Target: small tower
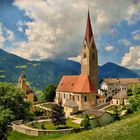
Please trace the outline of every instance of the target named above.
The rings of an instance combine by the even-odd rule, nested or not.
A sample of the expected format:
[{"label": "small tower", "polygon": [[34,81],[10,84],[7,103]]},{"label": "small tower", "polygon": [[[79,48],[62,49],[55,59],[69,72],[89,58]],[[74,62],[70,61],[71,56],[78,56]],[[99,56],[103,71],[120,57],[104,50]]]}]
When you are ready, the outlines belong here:
[{"label": "small tower", "polygon": [[20,88],[25,92],[27,100],[31,103],[31,108],[30,109],[32,113],[34,109],[33,110],[34,99],[34,95],[32,89],[31,91],[29,87],[26,83],[26,76],[24,70],[21,74],[21,75],[18,80],[18,87]]},{"label": "small tower", "polygon": [[84,40],[83,47],[81,53],[81,74],[85,74],[89,75],[91,81],[96,90],[97,93],[98,89],[98,54],[97,49],[95,43],[93,34],[92,29],[90,18],[90,14],[88,10],[88,15],[87,19],[86,30]]},{"label": "small tower", "polygon": [[27,88],[26,81],[26,76],[24,70],[21,74],[21,75],[18,80],[18,87],[19,87],[26,92]]}]

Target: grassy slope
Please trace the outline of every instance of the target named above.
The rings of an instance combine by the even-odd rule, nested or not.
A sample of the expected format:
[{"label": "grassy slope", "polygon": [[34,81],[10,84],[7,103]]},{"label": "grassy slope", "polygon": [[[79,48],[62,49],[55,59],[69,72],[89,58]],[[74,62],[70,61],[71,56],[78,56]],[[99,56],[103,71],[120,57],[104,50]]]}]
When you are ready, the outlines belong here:
[{"label": "grassy slope", "polygon": [[34,137],[28,136],[18,133],[13,132],[9,137],[9,139],[8,140],[44,140],[58,139],[59,140],[95,140],[126,140],[124,139],[131,140],[139,140],[140,138],[140,112],[134,113],[136,114],[131,115],[125,119],[124,119],[120,121],[115,122],[109,125],[99,128],[97,128],[93,130],[82,132],[77,134],[63,135],[57,134],[59,135],[50,136]]}]

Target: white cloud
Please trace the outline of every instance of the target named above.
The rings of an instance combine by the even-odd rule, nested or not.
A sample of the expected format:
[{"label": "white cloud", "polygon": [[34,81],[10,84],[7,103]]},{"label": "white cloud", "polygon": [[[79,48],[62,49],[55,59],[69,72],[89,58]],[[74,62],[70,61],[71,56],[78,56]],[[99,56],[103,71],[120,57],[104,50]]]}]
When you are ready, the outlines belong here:
[{"label": "white cloud", "polygon": [[134,47],[130,47],[130,49],[128,53],[126,53],[122,59],[121,65],[122,64],[124,66],[131,68],[140,68],[140,46],[132,46]]},{"label": "white cloud", "polygon": [[27,23],[23,23],[20,19],[17,23],[17,29],[19,32],[23,32],[24,31],[23,26],[27,25],[25,24]]},{"label": "white cloud", "polygon": [[5,28],[5,29],[7,33],[7,40],[12,41],[14,41],[15,37],[13,32],[12,31]]},{"label": "white cloud", "polygon": [[72,60],[80,63],[81,59],[81,56],[79,55],[75,57],[71,57],[67,59],[69,60]]},{"label": "white cloud", "polygon": [[139,14],[140,10],[140,1],[138,0],[132,0],[133,4],[129,5],[128,12],[129,15],[127,19],[128,19],[128,25],[132,25],[136,23],[140,20],[140,12]]},{"label": "white cloud", "polygon": [[105,50],[109,52],[113,50],[114,49],[113,46],[109,45],[105,47]]},{"label": "white cloud", "polygon": [[133,39],[137,41],[139,40],[140,42],[140,30],[135,30],[137,31],[132,32]]},{"label": "white cloud", "polygon": [[124,39],[120,42],[122,42],[124,46],[130,47],[132,45],[130,41],[128,39]]},{"label": "white cloud", "polygon": [[[18,6],[20,9],[25,10],[25,14],[33,19],[33,21],[25,23],[28,27],[25,31],[26,36],[27,34],[28,41],[24,42],[19,42],[17,48],[16,46],[11,50],[12,52],[28,59],[44,59],[50,57],[54,58],[55,57],[67,58],[75,56],[79,54],[82,44],[86,21],[88,2],[85,0],[73,0],[69,1],[63,0],[47,0],[47,2],[43,0],[38,0],[35,3],[34,0],[23,1],[21,0],[15,0],[14,5]],[[121,20],[125,19],[129,20],[131,16],[139,11],[140,3],[134,4],[133,0],[119,0],[115,1],[109,0],[107,2],[102,0],[98,0],[96,1],[90,1],[90,10],[93,28],[95,39],[99,36],[104,32],[110,29],[112,25]],[[23,32],[22,24],[19,23],[18,30]],[[108,47],[106,51],[111,51],[114,47]],[[25,52],[28,50],[28,53]]]},{"label": "white cloud", "polygon": [[133,25],[137,23],[140,19],[140,14],[136,14],[138,15],[135,15],[129,18],[128,21],[128,25]]},{"label": "white cloud", "polygon": [[3,35],[3,26],[0,22],[0,48],[3,48],[3,44],[5,40],[4,36]]},{"label": "white cloud", "polygon": [[134,35],[133,39],[134,37],[134,40],[139,40],[140,42],[140,34],[135,34],[137,35]]},{"label": "white cloud", "polygon": [[132,34],[132,35],[139,34],[140,34],[140,30],[135,30],[137,31],[133,31]]},{"label": "white cloud", "polygon": [[[0,23],[0,48],[4,48],[4,42],[7,41],[14,41],[15,37],[13,32],[2,25],[2,23]],[[5,32],[5,37],[4,35]]]}]

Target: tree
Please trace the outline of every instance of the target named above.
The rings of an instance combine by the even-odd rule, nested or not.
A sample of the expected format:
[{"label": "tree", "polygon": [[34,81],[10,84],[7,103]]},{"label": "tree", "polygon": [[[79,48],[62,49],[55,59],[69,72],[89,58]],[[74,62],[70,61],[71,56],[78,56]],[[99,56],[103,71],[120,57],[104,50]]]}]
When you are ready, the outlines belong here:
[{"label": "tree", "polygon": [[20,89],[15,86],[15,85],[7,83],[0,83],[0,106],[2,106],[6,109],[10,109],[8,110],[12,111],[13,115],[14,115],[15,119],[19,120],[20,119],[28,119],[30,115],[30,103],[26,101],[25,100],[26,96],[24,92]]},{"label": "tree", "polygon": [[91,128],[90,120],[88,115],[85,115],[85,117],[82,121],[80,125],[85,129],[87,130]]},{"label": "tree", "polygon": [[41,127],[41,129],[45,129],[45,124],[46,123],[42,122]]},{"label": "tree", "polygon": [[129,103],[126,107],[129,113],[130,112],[131,113],[138,110],[140,107],[140,85],[136,85],[130,88],[132,89],[128,91],[130,92],[129,95],[130,95],[129,98]]},{"label": "tree", "polygon": [[66,121],[65,117],[64,108],[61,104],[55,104],[52,108],[51,115],[52,123],[55,125],[66,125]]},{"label": "tree", "polygon": [[25,100],[26,96],[24,92],[17,88],[15,85],[7,83],[0,83],[0,139],[5,140],[9,131],[10,131],[10,125],[11,121],[15,120],[24,119],[22,120],[29,119],[31,117],[30,110],[30,103],[26,101]]},{"label": "tree", "polygon": [[45,95],[42,90],[39,90],[34,88],[33,90],[35,91],[35,99],[36,97],[37,101],[42,102],[46,101],[45,97],[46,99]]},{"label": "tree", "polygon": [[56,91],[56,86],[52,85],[48,85],[43,91],[44,95],[45,95],[46,101],[51,102],[53,102],[56,94],[55,89]]},{"label": "tree", "polygon": [[7,138],[7,136],[11,129],[11,123],[10,125],[11,120],[15,117],[11,114],[13,113],[8,109],[4,109],[4,107],[2,106],[0,106],[0,139],[2,140],[6,140]]},{"label": "tree", "polygon": [[[121,106],[117,107],[119,106],[114,106],[113,109],[113,114],[115,118],[115,120],[120,120],[120,114]],[[120,109],[120,110],[119,111],[119,109]]]}]

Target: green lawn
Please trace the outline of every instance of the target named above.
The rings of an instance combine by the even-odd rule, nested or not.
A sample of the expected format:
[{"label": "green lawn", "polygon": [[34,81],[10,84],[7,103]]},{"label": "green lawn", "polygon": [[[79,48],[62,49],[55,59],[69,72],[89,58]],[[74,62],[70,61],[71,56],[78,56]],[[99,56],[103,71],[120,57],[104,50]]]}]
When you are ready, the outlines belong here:
[{"label": "green lawn", "polygon": [[67,120],[67,124],[69,127],[78,128],[80,127],[80,125],[72,122],[71,120]]},{"label": "green lawn", "polygon": [[[84,119],[86,115],[81,113],[82,114],[78,114],[74,116],[78,118]],[[96,117],[93,115],[88,115],[90,119],[92,119]]]},{"label": "green lawn", "polygon": [[35,128],[41,129],[42,128],[42,124],[44,124],[44,129],[51,130],[63,129],[72,128],[78,128],[81,126],[78,124],[74,123],[69,119],[65,122],[67,123],[66,126],[59,126],[59,127],[54,125],[52,122],[42,122],[38,123],[38,122],[32,124],[34,125],[31,124],[27,126],[29,126]]},{"label": "green lawn", "polygon": [[4,75],[0,75],[0,78],[6,78],[6,76]]},{"label": "green lawn", "polygon": [[26,69],[27,67],[27,65],[21,65],[19,66],[15,66],[15,68],[20,69]]},{"label": "green lawn", "polygon": [[114,113],[114,109],[117,107],[118,109],[118,106],[112,105],[110,106],[105,108],[104,110],[109,113],[113,114]]},{"label": "green lawn", "polygon": [[114,105],[112,105],[110,106],[105,108],[104,110],[110,111],[115,110],[113,109],[117,106]]},{"label": "green lawn", "polygon": [[16,132],[11,133],[8,140],[33,140],[31,139],[38,140],[55,140],[53,139],[62,140],[140,140],[140,112],[136,112],[135,114],[130,115],[124,119],[120,121],[117,121],[109,125],[101,127],[102,128],[98,128],[91,130],[87,131],[78,133],[77,134],[61,135],[55,135],[51,136],[33,137],[28,136],[18,133],[14,133]]}]

